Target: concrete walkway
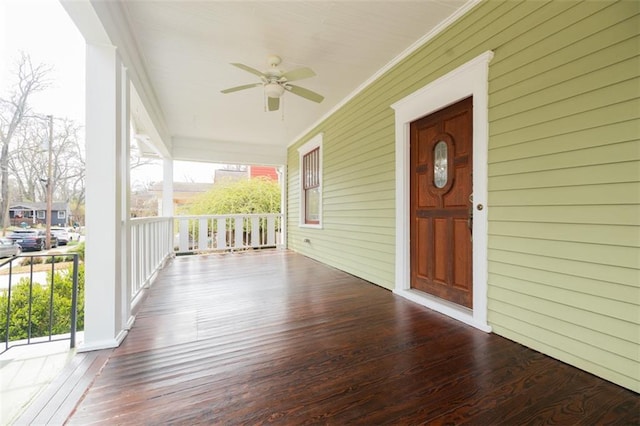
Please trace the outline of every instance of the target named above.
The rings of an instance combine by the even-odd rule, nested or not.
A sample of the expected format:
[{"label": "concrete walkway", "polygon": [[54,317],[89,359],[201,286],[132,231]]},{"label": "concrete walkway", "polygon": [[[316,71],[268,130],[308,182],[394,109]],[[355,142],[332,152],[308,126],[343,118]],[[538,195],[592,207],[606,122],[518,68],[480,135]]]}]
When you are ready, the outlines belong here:
[{"label": "concrete walkway", "polygon": [[34,344],[27,346],[19,346],[11,348],[0,356],[0,425],[11,425],[44,388],[55,378],[69,361],[73,358],[76,351],[69,348],[69,340],[60,340],[62,341]]}]

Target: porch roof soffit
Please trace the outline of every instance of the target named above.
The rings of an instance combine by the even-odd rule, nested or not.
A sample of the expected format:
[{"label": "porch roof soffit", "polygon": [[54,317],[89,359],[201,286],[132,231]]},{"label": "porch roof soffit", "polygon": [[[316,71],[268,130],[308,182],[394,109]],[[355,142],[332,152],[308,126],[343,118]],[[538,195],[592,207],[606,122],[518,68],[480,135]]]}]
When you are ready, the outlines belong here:
[{"label": "porch roof soffit", "polygon": [[287,150],[283,144],[262,144],[222,140],[204,139],[184,137],[173,137],[173,158],[177,160],[188,161],[254,165],[257,164],[263,165],[278,166],[286,164]]},{"label": "porch roof soffit", "polygon": [[[131,102],[132,130],[144,155],[176,160],[278,165],[286,164],[286,148],[303,137],[405,57],[478,4],[482,0],[464,0],[386,3],[373,0],[356,4],[313,3],[279,2],[277,6],[267,7],[261,2],[166,2],[154,3],[129,1],[79,0],[59,0],[89,43],[115,46],[131,81]],[[258,90],[231,96],[223,94],[220,89],[247,81],[247,77],[229,65],[238,62],[255,67],[259,58],[272,53],[283,55],[285,70],[308,66],[318,74],[304,84],[324,95],[325,101],[319,104],[288,96],[286,113],[266,114],[257,102],[248,103],[247,98],[260,99]],[[296,10],[291,14],[296,19],[284,19],[279,10],[288,11],[290,7]],[[357,46],[368,41],[377,48],[359,51]],[[344,34],[354,35],[354,39],[345,39]],[[414,19],[405,19],[409,11]],[[357,58],[352,55],[354,50],[360,53]],[[395,36],[386,38],[385,31]]]}]

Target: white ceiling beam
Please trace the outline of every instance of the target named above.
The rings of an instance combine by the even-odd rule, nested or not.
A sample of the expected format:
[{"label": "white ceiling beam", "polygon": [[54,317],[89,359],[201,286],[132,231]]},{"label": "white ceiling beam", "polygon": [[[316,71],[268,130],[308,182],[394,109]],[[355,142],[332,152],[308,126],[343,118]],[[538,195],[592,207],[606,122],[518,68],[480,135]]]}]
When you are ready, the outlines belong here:
[{"label": "white ceiling beam", "polygon": [[269,165],[278,166],[286,164],[287,151],[285,147],[281,145],[261,144],[243,143],[239,142],[189,138],[173,137],[173,159],[181,161],[192,161],[228,164]]}]

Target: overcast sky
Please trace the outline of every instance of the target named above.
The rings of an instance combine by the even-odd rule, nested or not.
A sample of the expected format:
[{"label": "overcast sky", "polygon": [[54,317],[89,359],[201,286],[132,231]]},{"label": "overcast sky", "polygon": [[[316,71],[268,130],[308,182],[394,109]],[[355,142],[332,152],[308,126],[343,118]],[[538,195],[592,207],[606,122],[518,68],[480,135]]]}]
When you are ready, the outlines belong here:
[{"label": "overcast sky", "polygon": [[85,84],[84,71],[85,51],[83,38],[57,0],[0,0],[0,56],[3,62],[0,71],[0,79],[2,94],[6,93],[10,84],[16,82],[13,78],[16,62],[21,50],[28,53],[34,64],[47,64],[53,67],[51,77],[53,84],[51,88],[34,96],[30,101],[33,111],[44,115],[65,116],[84,124],[84,90]]}]

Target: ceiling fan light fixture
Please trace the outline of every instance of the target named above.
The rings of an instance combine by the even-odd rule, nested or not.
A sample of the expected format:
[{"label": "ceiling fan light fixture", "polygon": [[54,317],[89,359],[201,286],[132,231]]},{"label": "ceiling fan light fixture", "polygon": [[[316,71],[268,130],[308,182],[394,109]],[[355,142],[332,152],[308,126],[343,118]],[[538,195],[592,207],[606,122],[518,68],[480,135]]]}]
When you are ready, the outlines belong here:
[{"label": "ceiling fan light fixture", "polygon": [[232,65],[256,76],[261,80],[256,83],[242,85],[221,90],[221,93],[226,94],[262,86],[265,103],[265,111],[275,111],[279,109],[284,110],[281,106],[284,103],[279,99],[283,97],[285,91],[291,92],[295,95],[314,102],[319,103],[323,101],[323,96],[306,88],[291,84],[290,82],[304,79],[312,77],[316,75],[314,71],[307,67],[299,68],[285,72],[277,67],[281,62],[281,58],[275,55],[268,56],[269,69],[263,72],[242,63],[232,63]]},{"label": "ceiling fan light fixture", "polygon": [[272,98],[277,98],[281,97],[285,90],[283,86],[279,84],[275,83],[269,83],[264,86],[266,96]]}]

